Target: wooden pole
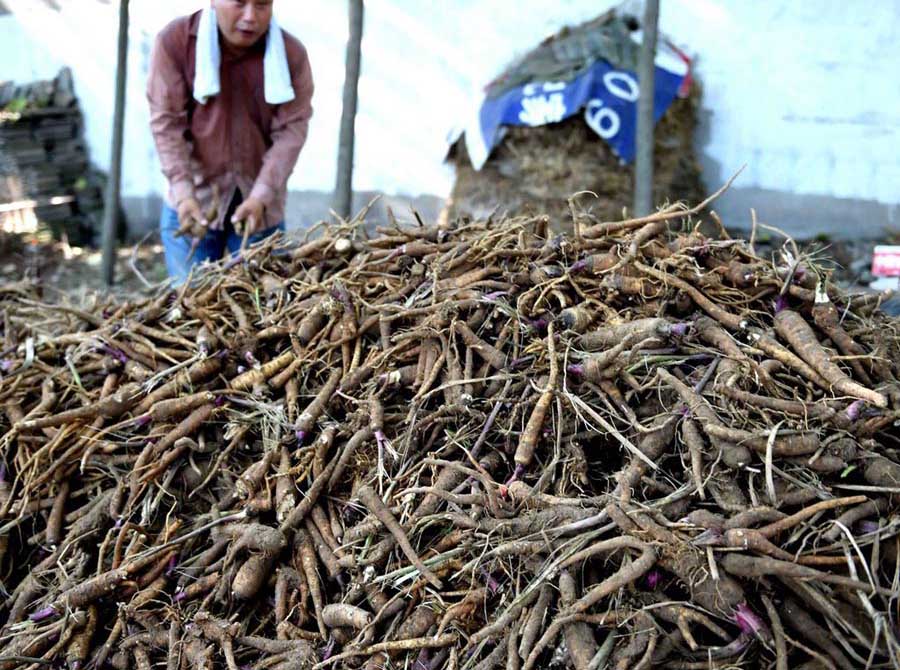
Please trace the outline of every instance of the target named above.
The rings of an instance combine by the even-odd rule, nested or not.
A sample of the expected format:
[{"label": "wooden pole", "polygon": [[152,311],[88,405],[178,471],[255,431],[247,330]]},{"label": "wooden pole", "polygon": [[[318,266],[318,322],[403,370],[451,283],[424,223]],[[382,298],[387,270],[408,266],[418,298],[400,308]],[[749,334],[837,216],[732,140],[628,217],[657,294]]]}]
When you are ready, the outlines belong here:
[{"label": "wooden pole", "polygon": [[129,12],[129,0],[119,0],[119,19],[113,131],[110,167],[105,196],[102,238],[102,271],[104,280],[107,286],[112,286],[115,278],[116,241],[119,224],[121,174],[126,88]]},{"label": "wooden pole", "polygon": [[358,85],[360,70],[364,5],[363,0],[348,0],[349,34],[346,53],[345,68],[345,79],[343,93],[343,105],[340,129],[337,173],[333,209],[340,216],[346,220],[350,217],[353,191],[352,180],[354,157],[355,129],[358,95]]},{"label": "wooden pole", "polygon": [[644,16],[642,26],[643,38],[639,58],[639,95],[637,117],[636,154],[634,193],[634,216],[639,217],[649,215],[654,209],[653,197],[654,101],[655,85],[654,80],[659,8],[659,0],[645,0]]}]

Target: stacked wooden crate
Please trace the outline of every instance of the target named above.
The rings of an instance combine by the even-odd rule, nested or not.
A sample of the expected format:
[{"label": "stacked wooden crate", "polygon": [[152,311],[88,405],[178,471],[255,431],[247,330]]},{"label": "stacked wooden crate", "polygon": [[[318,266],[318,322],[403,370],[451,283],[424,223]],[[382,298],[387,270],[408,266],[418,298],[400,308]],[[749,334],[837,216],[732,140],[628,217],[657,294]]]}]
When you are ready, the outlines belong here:
[{"label": "stacked wooden crate", "polygon": [[0,203],[0,225],[7,230],[20,228],[26,222],[44,224],[57,236],[64,234],[72,244],[89,244],[98,229],[103,207],[102,180],[91,168],[83,136],[83,117],[74,95],[68,70],[64,70],[54,80],[37,82],[23,86],[0,84]]}]

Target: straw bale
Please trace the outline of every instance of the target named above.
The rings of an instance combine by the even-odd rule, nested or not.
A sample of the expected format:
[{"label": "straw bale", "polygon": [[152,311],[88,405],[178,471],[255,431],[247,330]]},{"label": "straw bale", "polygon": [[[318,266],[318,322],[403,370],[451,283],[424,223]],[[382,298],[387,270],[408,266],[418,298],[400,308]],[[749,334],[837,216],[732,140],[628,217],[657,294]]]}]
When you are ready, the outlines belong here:
[{"label": "straw bale", "polygon": [[[445,214],[450,218],[462,217],[481,218],[495,209],[513,215],[523,213],[548,215],[555,230],[567,230],[572,226],[567,202],[572,193],[589,190],[597,195],[596,199],[585,199],[593,214],[606,221],[621,218],[623,208],[631,208],[634,165],[623,164],[604,140],[595,134],[579,114],[560,123],[539,127],[510,127],[506,136],[480,171],[474,171],[466,151],[464,139],[456,143],[449,159],[455,165],[456,178]],[[679,200],[695,203],[703,199],[705,191],[693,145],[701,89],[695,82],[689,97],[676,99],[656,127],[655,140],[654,199],[657,203]]]}]

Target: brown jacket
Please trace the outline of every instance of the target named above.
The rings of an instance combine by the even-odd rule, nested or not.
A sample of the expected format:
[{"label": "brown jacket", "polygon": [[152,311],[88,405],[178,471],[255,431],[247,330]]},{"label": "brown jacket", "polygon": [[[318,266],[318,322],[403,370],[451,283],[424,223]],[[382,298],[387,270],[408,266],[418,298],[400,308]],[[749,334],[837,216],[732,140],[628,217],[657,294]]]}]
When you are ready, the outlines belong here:
[{"label": "brown jacket", "polygon": [[[259,198],[266,205],[266,228],[283,221],[288,179],[306,139],[312,111],[313,80],[306,50],[296,38],[284,31],[285,45],[295,99],[282,105],[270,105],[265,101],[263,66],[265,38],[238,57],[223,48],[220,75],[221,92],[202,105],[193,98],[196,41],[200,12],[174,20],[159,33],[153,50],[147,88],[151,117],[150,123],[163,171],[169,183],[168,203],[174,208],[187,197],[196,197],[205,212],[216,211],[210,227],[221,229],[226,208],[237,188],[243,196]],[[219,200],[213,203],[213,192],[218,190]]]}]

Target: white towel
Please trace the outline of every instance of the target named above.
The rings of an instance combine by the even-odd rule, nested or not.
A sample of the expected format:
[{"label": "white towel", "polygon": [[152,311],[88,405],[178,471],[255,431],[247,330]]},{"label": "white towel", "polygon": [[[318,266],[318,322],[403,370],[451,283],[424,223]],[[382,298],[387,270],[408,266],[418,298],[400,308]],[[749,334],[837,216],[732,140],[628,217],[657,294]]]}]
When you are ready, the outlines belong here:
[{"label": "white towel", "polygon": [[[221,57],[218,27],[213,7],[207,7],[202,12],[199,23],[196,47],[196,60],[193,96],[201,104],[206,104],[207,100],[220,92],[220,73]],[[267,34],[264,61],[264,90],[266,103],[274,105],[281,104],[294,100],[295,95],[292,85],[282,30],[273,16]]]}]

